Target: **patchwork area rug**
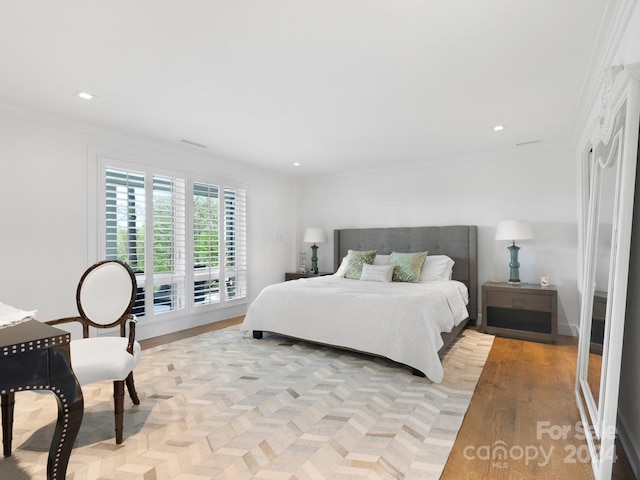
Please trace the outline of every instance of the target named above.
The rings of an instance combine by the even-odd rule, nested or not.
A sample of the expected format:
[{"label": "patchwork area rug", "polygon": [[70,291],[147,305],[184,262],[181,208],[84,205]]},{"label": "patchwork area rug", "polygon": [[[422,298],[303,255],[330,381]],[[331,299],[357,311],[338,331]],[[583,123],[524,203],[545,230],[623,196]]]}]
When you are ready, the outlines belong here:
[{"label": "patchwork area rug", "polygon": [[[86,386],[84,420],[69,463],[67,479],[187,480],[210,479],[439,479],[467,409],[494,338],[468,329],[452,344],[443,359],[444,381],[440,385],[412,375],[409,368],[380,358],[265,334],[261,341],[241,333],[235,326],[145,350],[143,360],[134,373],[141,404],[137,407],[125,398],[124,444],[114,444],[111,382]],[[54,396],[22,391],[16,394],[13,457],[0,458],[0,479],[46,479],[47,455],[57,412]]]}]

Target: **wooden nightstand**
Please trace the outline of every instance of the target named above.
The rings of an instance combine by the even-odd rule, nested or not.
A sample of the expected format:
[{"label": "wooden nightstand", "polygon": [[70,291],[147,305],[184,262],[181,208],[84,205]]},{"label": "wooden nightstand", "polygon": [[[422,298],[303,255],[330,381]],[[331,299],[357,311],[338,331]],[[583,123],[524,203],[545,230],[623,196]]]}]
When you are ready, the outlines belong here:
[{"label": "wooden nightstand", "polygon": [[482,323],[478,330],[482,332],[521,339],[553,343],[557,342],[557,289],[553,286],[543,287],[539,285],[531,284],[512,285],[507,283],[487,282],[482,287],[482,302],[483,308]]},{"label": "wooden nightstand", "polygon": [[602,355],[603,353],[603,348],[607,299],[607,292],[599,291],[595,291],[594,293],[592,314],[591,339],[590,352]]},{"label": "wooden nightstand", "polygon": [[292,272],[288,272],[286,273],[285,274],[285,281],[295,280],[303,278],[310,278],[329,275],[333,275],[332,274],[331,272],[320,272],[316,274],[310,272],[304,273]]}]

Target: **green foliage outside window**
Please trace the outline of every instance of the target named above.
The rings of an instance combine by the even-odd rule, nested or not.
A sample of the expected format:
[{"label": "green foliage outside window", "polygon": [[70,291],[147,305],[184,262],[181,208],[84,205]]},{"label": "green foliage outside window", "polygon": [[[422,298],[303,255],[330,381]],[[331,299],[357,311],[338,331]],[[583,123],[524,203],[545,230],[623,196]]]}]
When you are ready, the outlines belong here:
[{"label": "green foliage outside window", "polygon": [[194,250],[194,267],[199,268],[219,268],[219,239],[218,188],[214,186],[194,184],[193,211],[193,228]]}]

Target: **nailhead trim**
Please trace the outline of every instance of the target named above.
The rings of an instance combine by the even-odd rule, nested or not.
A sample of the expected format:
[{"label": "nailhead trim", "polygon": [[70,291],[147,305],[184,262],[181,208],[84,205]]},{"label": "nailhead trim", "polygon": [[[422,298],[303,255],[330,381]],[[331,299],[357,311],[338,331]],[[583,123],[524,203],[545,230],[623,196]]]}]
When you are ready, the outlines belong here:
[{"label": "nailhead trim", "polygon": [[59,336],[11,345],[2,347],[2,356],[9,356],[32,351],[46,349],[56,345],[66,344],[70,343],[70,334],[66,334]]},{"label": "nailhead trim", "polygon": [[[51,390],[60,400],[64,414],[60,443],[56,452],[53,464],[52,473],[52,478],[55,479],[59,478],[59,463],[62,449],[65,443],[69,420],[69,412],[70,408],[67,400],[60,389],[46,385],[28,386],[21,386],[0,390],[0,394],[14,393],[16,392],[34,390]],[[2,355],[6,357],[11,355],[50,348],[52,346],[70,343],[70,334],[66,334],[49,338],[2,347]]]},{"label": "nailhead trim", "polygon": [[54,479],[58,478],[58,470],[61,452],[65,442],[69,421],[69,412],[70,408],[67,399],[60,389],[46,385],[41,385],[37,386],[20,386],[6,390],[1,390],[0,394],[14,393],[16,392],[34,390],[51,390],[61,401],[64,414],[64,418],[63,423],[60,441],[58,448],[55,455],[52,472],[53,472],[52,478]]}]

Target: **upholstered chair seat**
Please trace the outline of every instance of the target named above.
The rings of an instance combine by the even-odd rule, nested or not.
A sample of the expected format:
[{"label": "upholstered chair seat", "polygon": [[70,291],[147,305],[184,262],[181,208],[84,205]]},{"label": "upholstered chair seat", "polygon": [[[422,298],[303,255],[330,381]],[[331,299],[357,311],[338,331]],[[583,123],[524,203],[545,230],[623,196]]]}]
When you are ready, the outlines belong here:
[{"label": "upholstered chair seat", "polygon": [[[94,337],[85,339],[72,340],[70,344],[73,370],[80,386],[106,380],[116,381],[126,379],[139,362],[142,356],[140,344],[136,341],[133,345],[133,355],[126,351],[128,339],[121,337]],[[109,358],[109,362],[105,362],[104,358]]]}]

